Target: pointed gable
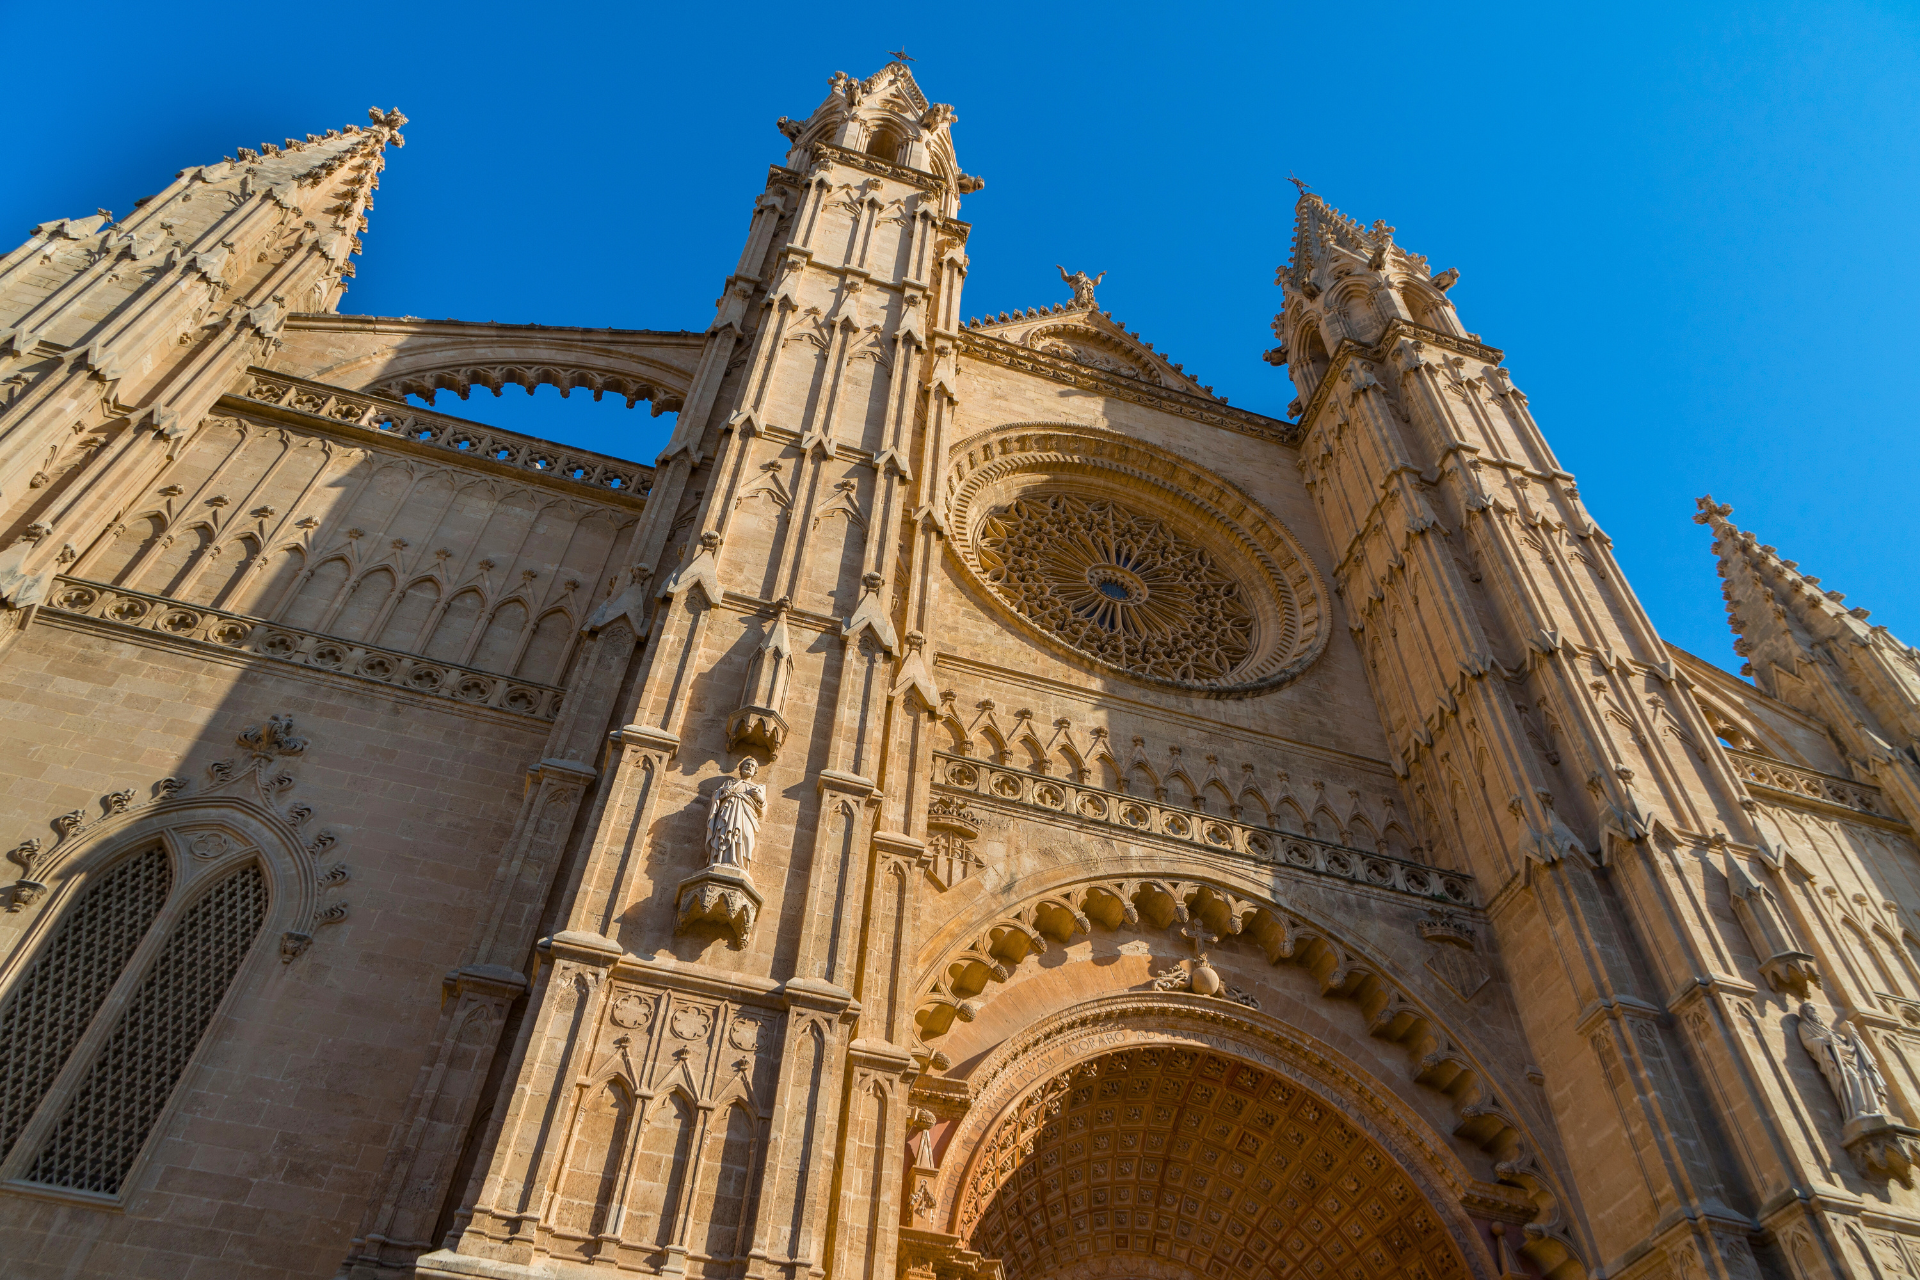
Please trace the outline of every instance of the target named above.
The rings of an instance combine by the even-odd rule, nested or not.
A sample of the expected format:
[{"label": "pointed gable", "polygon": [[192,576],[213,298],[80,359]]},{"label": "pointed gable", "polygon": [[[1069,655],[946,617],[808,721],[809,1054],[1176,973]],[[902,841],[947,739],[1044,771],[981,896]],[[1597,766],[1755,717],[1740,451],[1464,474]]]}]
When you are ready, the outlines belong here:
[{"label": "pointed gable", "polygon": [[1142,382],[1146,385],[1224,400],[1185,372],[1182,366],[1155,350],[1152,344],[1091,304],[1073,303],[1006,313],[966,323],[968,329],[1035,351],[1068,359],[1093,369]]}]

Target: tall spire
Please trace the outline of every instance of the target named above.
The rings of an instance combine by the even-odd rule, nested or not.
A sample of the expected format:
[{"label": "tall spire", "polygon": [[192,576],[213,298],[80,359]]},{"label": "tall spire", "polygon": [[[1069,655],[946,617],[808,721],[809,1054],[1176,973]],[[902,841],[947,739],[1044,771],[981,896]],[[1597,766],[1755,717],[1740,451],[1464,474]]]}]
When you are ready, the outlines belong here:
[{"label": "tall spire", "polygon": [[[40,224],[27,242],[0,262],[0,438],[0,602],[18,609],[36,603],[53,569],[72,557],[64,539],[121,498],[113,485],[80,480],[114,441],[170,451],[195,430],[243,368],[269,358],[289,313],[333,310],[343,293],[388,145],[403,146],[401,112],[372,108],[371,124],[246,148],[213,164],[189,167],[120,222],[107,213]],[[116,463],[116,476],[137,473]]]},{"label": "tall spire", "polygon": [[1766,692],[1825,720],[1855,757],[1867,761],[1888,759],[1897,747],[1911,750],[1920,740],[1920,656],[1883,627],[1868,624],[1869,610],[1846,607],[1843,593],[1825,588],[1820,578],[1801,572],[1799,565],[1729,521],[1733,509],[1707,496],[1698,499],[1694,521],[1711,529],[1731,627],[1738,637],[1733,648],[1748,660],[1743,670]]},{"label": "tall spire", "polygon": [[1463,330],[1445,295],[1460,276],[1454,269],[1434,275],[1425,256],[1409,252],[1394,242],[1395,228],[1378,219],[1368,228],[1339,212],[1303,185],[1296,204],[1292,260],[1278,269],[1275,283],[1284,289],[1284,311],[1274,317],[1272,329],[1281,344],[1264,354],[1269,364],[1288,365],[1300,397],[1289,410],[1290,417],[1306,410],[1343,340],[1372,348],[1395,321],[1411,324],[1438,335],[1473,338]]}]

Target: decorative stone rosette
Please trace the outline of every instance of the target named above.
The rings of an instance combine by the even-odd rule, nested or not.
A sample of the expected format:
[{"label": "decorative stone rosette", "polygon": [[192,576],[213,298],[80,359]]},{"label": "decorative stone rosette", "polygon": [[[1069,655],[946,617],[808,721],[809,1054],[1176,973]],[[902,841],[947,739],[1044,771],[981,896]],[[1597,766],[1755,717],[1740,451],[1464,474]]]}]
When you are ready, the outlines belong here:
[{"label": "decorative stone rosette", "polygon": [[964,441],[951,453],[945,487],[951,545],[987,601],[1057,651],[1138,681],[1218,697],[1248,696],[1280,687],[1304,671],[1323,652],[1330,632],[1326,590],[1316,570],[1285,526],[1231,484],[1168,451],[1113,433],[1072,425],[1030,424],[995,430]]}]

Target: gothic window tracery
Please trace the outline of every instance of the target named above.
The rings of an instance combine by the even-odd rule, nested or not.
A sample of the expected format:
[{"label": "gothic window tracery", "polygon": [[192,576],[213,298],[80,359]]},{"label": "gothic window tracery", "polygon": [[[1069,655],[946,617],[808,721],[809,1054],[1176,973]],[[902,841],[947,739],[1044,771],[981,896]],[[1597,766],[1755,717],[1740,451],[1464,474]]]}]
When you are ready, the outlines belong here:
[{"label": "gothic window tracery", "polygon": [[156,845],[123,860],[102,875],[74,902],[43,949],[0,1005],[0,1159],[10,1149],[113,986],[173,886],[171,865],[165,849]]},{"label": "gothic window tracery", "polygon": [[1239,585],[1206,551],[1159,520],[1133,511],[1114,501],[1057,493],[1024,496],[987,518],[976,541],[988,583],[1011,607],[1079,650],[1112,665],[1182,682],[1203,683],[1227,680],[1253,652],[1256,622]]},{"label": "gothic window tracery", "polygon": [[1326,587],[1288,529],[1229,481],[1147,442],[1073,424],[1029,423],[1002,426],[959,443],[952,449],[946,486],[951,548],[985,602],[1053,649],[1131,679],[1223,699],[1256,696],[1294,680],[1323,653],[1329,633]]},{"label": "gothic window tracery", "polygon": [[67,906],[0,1003],[0,1164],[9,1180],[95,1195],[118,1196],[244,961],[258,942],[270,903],[266,872],[247,843],[229,838],[186,846],[172,837],[144,840],[131,855],[107,859]]}]

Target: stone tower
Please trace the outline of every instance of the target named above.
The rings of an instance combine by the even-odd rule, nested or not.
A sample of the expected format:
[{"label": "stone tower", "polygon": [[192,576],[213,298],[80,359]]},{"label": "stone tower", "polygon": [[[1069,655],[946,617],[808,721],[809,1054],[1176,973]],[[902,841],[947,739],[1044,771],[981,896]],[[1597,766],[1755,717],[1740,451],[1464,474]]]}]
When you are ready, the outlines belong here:
[{"label": "stone tower", "polygon": [[[1100,273],[1058,270],[1070,299],[963,321],[968,234],[953,115],[897,61],[790,120],[712,321],[699,331],[598,330],[339,315],[343,279],[400,115],[190,170],[133,215],[50,222],[0,265],[0,628],[13,882],[0,921],[0,1253],[21,1276],[583,1277],[1378,1280],[1881,1280],[1914,1275],[1920,978],[1916,656],[1702,502],[1756,688],[1661,642],[1501,360],[1453,311],[1457,278],[1302,192],[1270,360],[1299,390],[1287,421],[1236,409],[1097,301]],[[546,384],[679,414],[652,467],[516,435],[409,401]]]}]

